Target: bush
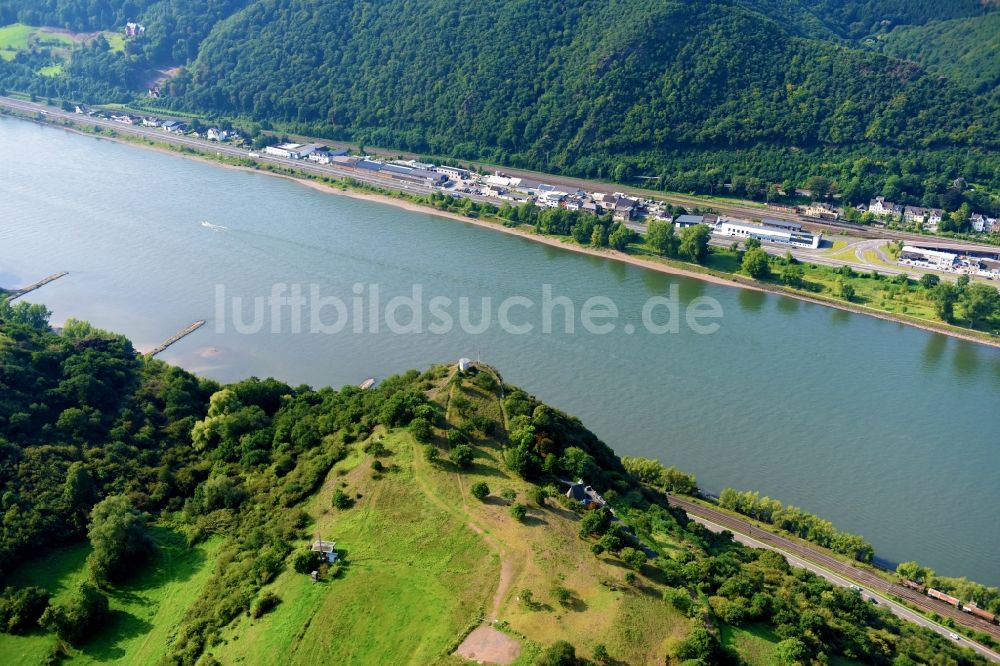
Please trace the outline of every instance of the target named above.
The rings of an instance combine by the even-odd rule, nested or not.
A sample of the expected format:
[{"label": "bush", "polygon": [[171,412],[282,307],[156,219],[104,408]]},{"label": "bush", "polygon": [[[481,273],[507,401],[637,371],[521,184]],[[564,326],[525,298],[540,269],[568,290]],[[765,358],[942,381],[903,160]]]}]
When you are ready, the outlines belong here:
[{"label": "bush", "polygon": [[663,592],[663,599],[682,612],[687,614],[693,603],[689,593],[684,588],[676,587],[666,587]]},{"label": "bush", "polygon": [[91,513],[91,523],[88,529],[88,536],[93,549],[87,560],[87,567],[93,579],[99,582],[115,578],[127,571],[133,570],[136,563],[145,559],[153,552],[154,546],[148,535],[145,516],[134,508],[131,501],[125,495],[115,495],[108,497],[94,507]]},{"label": "bush", "polygon": [[552,597],[561,605],[566,606],[570,604],[572,597],[570,590],[562,586],[557,585],[552,587]]},{"label": "bush", "polygon": [[353,501],[348,495],[338,488],[333,494],[332,499],[332,506],[337,509],[344,510],[351,508]]},{"label": "bush", "polygon": [[527,513],[527,507],[519,503],[514,503],[510,508],[510,513],[516,520],[521,521],[526,517]]},{"label": "bush", "polygon": [[21,588],[7,587],[0,598],[0,631],[13,634],[22,634],[36,627],[40,618],[48,606],[49,596],[47,591],[39,587],[29,587]]},{"label": "bush", "polygon": [[596,534],[601,535],[606,531],[608,522],[606,517],[602,511],[592,511],[586,513],[581,520],[580,525],[579,533],[582,538],[586,538]]},{"label": "bush", "polygon": [[310,549],[304,549],[295,554],[292,561],[294,570],[299,573],[307,574],[315,570],[318,563],[318,555]]},{"label": "bush", "polygon": [[71,644],[76,645],[81,643],[100,627],[108,613],[109,605],[108,600],[93,583],[82,582],[70,598],[63,603],[49,606],[41,616],[40,623],[45,627],[56,632],[59,637]]},{"label": "bush", "polygon": [[385,469],[385,467],[381,461],[377,459],[372,461],[371,468],[374,472],[379,473],[383,472]]},{"label": "bush", "polygon": [[465,468],[471,465],[474,459],[474,453],[472,448],[465,444],[461,444],[454,447],[451,452],[449,457],[452,462],[459,467]]},{"label": "bush", "polygon": [[561,640],[553,644],[539,655],[534,662],[535,666],[576,666],[577,662],[575,648],[568,642]]},{"label": "bush", "polygon": [[447,436],[447,440],[450,446],[455,447],[468,444],[469,440],[466,434],[460,429],[455,428],[448,431]]},{"label": "bush", "polygon": [[426,419],[422,417],[416,417],[410,422],[409,426],[410,430],[414,437],[419,442],[426,443],[432,440],[433,434],[430,422]]},{"label": "bush", "polygon": [[621,560],[628,566],[633,569],[639,570],[645,563],[647,558],[645,553],[641,550],[630,547],[626,547],[621,550],[620,555]]},{"label": "bush", "polygon": [[547,489],[541,486],[536,486],[532,488],[531,495],[533,502],[540,507],[545,506],[547,500],[549,496]]},{"label": "bush", "polygon": [[428,445],[425,450],[425,458],[429,463],[435,464],[439,462],[440,458],[440,452],[436,447],[432,445]]},{"label": "bush", "polygon": [[512,488],[505,488],[500,492],[500,496],[507,501],[512,502],[517,499],[517,492]]},{"label": "bush", "polygon": [[251,618],[259,618],[275,608],[281,601],[280,597],[270,591],[265,592],[253,602],[250,611]]},{"label": "bush", "polygon": [[474,484],[470,487],[470,492],[477,500],[483,501],[489,495],[490,491],[487,482],[481,481]]},{"label": "bush", "polygon": [[690,634],[681,642],[677,645],[673,655],[680,660],[699,660],[706,664],[715,664],[724,662],[726,655],[717,637],[706,629],[699,626],[692,630]]}]

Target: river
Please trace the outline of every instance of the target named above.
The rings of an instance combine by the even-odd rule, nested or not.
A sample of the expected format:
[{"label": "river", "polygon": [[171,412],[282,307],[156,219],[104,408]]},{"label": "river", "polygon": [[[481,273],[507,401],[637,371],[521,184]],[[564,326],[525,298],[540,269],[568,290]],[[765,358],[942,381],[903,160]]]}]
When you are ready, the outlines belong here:
[{"label": "river", "polygon": [[[887,562],[913,558],[947,575],[962,575],[1000,585],[1000,482],[1000,351],[893,323],[782,297],[665,275],[601,258],[589,257],[424,213],[317,191],[289,180],[231,169],[0,117],[0,287],[21,286],[58,271],[71,272],[27,298],[49,305],[55,325],[72,316],[127,335],[140,347],[150,348],[196,319],[209,322],[160,357],[222,381],[270,374],[291,383],[338,386],[463,357],[479,357],[499,367],[506,380],[577,416],[620,454],[649,456],[696,474],[702,487],[717,492],[726,486],[756,490],[829,519],[842,529],[863,534]],[[452,299],[453,331],[436,334],[426,313],[419,333],[390,332],[387,319],[372,333],[370,317],[356,333],[354,319],[338,332],[316,332],[306,314],[296,333],[290,307],[262,320],[261,331],[246,333],[253,297],[267,296],[277,282],[341,300],[350,316],[359,302],[367,313],[377,284],[381,307],[419,285],[425,302],[436,296]],[[684,323],[678,333],[657,334],[643,326],[641,312],[651,297],[667,297],[675,284],[683,308],[698,298],[716,303],[723,313],[713,334],[698,334]],[[581,322],[583,303],[596,295],[610,299],[620,311],[609,334],[587,332]],[[565,331],[562,308],[554,307],[553,332],[541,332],[544,284],[575,307],[574,332]],[[459,298],[469,297],[470,323],[478,323],[483,296],[493,296],[491,326],[477,335],[459,325]],[[502,330],[497,305],[515,297],[508,314],[513,324],[534,323],[529,334]],[[329,327],[342,312],[328,302],[319,319]],[[234,297],[243,299],[240,319],[231,314]]]}]

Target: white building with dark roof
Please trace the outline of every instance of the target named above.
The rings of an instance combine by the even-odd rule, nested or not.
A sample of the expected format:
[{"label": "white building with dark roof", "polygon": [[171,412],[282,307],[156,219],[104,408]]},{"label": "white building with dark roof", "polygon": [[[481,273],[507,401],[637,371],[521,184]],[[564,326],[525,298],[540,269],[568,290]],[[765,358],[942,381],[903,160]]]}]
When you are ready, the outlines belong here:
[{"label": "white building with dark roof", "polygon": [[782,244],[797,247],[814,249],[818,248],[822,238],[821,234],[813,234],[800,229],[790,228],[777,228],[769,227],[742,220],[735,220],[723,218],[712,232],[717,235],[743,239],[754,238],[763,242]]},{"label": "white building with dark roof", "polygon": [[884,217],[888,216],[895,217],[900,217],[903,213],[903,208],[901,205],[886,201],[884,197],[880,196],[870,200],[867,211],[878,217]]}]

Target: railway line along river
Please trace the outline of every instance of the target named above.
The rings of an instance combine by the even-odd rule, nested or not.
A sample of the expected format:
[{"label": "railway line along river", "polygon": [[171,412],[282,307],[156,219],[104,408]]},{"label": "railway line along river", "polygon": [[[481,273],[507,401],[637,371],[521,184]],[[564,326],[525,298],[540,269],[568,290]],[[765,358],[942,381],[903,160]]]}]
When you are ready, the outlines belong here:
[{"label": "railway line along river", "polygon": [[[833,521],[839,528],[864,535],[884,560],[915,559],[946,575],[964,575],[989,584],[1000,584],[1000,481],[1000,350],[784,297],[670,276],[596,257],[585,256],[428,214],[317,191],[284,179],[229,169],[10,119],[0,119],[0,287],[15,288],[61,270],[70,274],[25,297],[53,309],[53,324],[74,316],[126,334],[147,351],[192,320],[208,323],[163,352],[160,358],[224,381],[271,374],[291,383],[338,386],[465,356],[480,356],[501,369],[505,379],[576,415],[621,454],[649,456],[696,474],[705,490],[754,489]],[[485,296],[492,298],[488,320],[481,322]],[[450,306],[433,310],[433,298],[448,299]],[[676,333],[664,325],[676,310]]]}]

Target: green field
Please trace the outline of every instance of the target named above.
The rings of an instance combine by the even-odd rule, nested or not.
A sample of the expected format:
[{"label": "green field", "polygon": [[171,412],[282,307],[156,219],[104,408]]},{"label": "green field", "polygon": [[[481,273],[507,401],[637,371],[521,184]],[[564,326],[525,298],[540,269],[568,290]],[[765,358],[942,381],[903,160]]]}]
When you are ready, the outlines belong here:
[{"label": "green field", "polygon": [[65,34],[47,31],[43,28],[17,23],[0,27],[0,57],[7,60],[12,60],[19,51],[25,51],[32,47],[66,48],[72,45],[74,40],[69,36]]},{"label": "green field", "polygon": [[[289,662],[429,664],[446,657],[455,638],[481,613],[500,570],[496,558],[473,531],[422,493],[415,480],[413,440],[407,433],[389,435],[382,441],[392,454],[381,459],[390,471],[373,479],[368,456],[352,456],[337,465],[306,510],[318,519],[314,530],[325,539],[335,539],[348,567],[341,578],[312,584],[308,575],[287,570],[268,588],[283,600],[276,610],[257,621],[245,616],[224,632],[223,643],[210,651],[223,663],[263,663],[269,655],[281,654]],[[343,512],[330,508],[329,497],[338,486],[357,499],[354,507]]]},{"label": "green field", "polygon": [[56,77],[62,75],[64,70],[63,65],[58,63],[41,68],[37,73],[42,76],[49,77]]},{"label": "green field", "polygon": [[[158,546],[156,556],[129,581],[109,591],[111,616],[105,630],[72,656],[70,663],[113,663],[142,665],[156,662],[165,652],[172,631],[213,570],[214,560],[222,543],[221,539],[213,539],[189,549],[182,534],[163,527],[153,527],[152,534]],[[49,590],[55,602],[65,598],[77,584],[85,578],[85,561],[90,549],[86,543],[62,548],[22,566],[6,582],[17,586],[36,585]],[[0,654],[14,657],[5,664],[41,664],[56,642],[52,635],[36,632],[27,636],[0,635]]]},{"label": "green field", "polygon": [[[64,58],[68,57],[69,48],[75,44],[87,41],[93,35],[68,33],[51,28],[32,26],[20,23],[0,27],[0,59],[13,60],[17,53],[34,48],[51,48],[57,56]],[[102,32],[112,51],[119,52],[124,51],[125,39],[121,33],[109,31]],[[54,76],[62,73],[61,69],[55,73],[48,72],[51,68],[47,67],[38,73],[43,76]]]},{"label": "green field", "polygon": [[738,627],[722,624],[720,628],[720,637],[724,645],[737,650],[745,662],[747,666],[779,666],[779,661],[776,654],[776,646],[780,640],[771,627],[763,624],[749,625],[745,627]]}]

